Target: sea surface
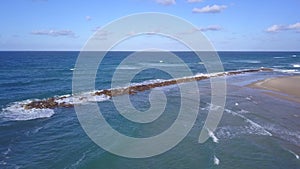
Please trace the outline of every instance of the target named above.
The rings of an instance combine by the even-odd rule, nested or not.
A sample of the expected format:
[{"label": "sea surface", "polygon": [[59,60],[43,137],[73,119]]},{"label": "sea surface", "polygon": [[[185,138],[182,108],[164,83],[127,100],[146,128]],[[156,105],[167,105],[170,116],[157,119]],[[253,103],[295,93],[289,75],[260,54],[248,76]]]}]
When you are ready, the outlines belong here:
[{"label": "sea surface", "polygon": [[[211,105],[210,101],[210,80],[205,80],[197,82],[199,86],[201,101],[197,119],[193,127],[186,137],[177,146],[162,154],[148,158],[136,159],[121,157],[107,152],[96,144],[86,135],[79,122],[74,108],[37,109],[25,110],[21,105],[37,99],[44,99],[72,94],[72,79],[76,61],[79,52],[0,52],[0,168],[52,168],[102,168],[106,169],[123,168],[137,169],[152,168],[179,168],[183,169],[202,168],[215,168],[230,169],[235,168],[252,169],[256,168],[265,169],[300,169],[300,104],[295,102],[272,97],[263,90],[248,88],[248,84],[265,78],[296,75],[300,73],[300,52],[218,52],[225,71],[249,69],[257,69],[262,67],[273,68],[274,72],[260,72],[243,74],[226,77],[227,85],[227,99],[224,113],[220,123],[215,131],[210,133],[210,138],[204,143],[198,143],[199,135]],[[167,129],[176,119],[180,105],[180,94],[176,85],[161,87],[168,99],[168,103],[162,116],[153,122],[145,124],[137,124],[124,119],[118,112],[109,98],[102,98],[97,100],[107,121],[117,130],[124,134],[134,137],[149,137],[160,133]],[[123,59],[133,52],[108,52],[99,67],[96,78],[96,90],[109,89],[114,72]],[[135,84],[148,83],[172,78],[169,74],[157,69],[148,69],[137,74],[131,82]],[[175,52],[192,71],[194,75],[206,72],[203,62],[191,52]],[[139,110],[149,110],[149,91],[144,91],[130,96],[132,104]],[[153,60],[153,62],[141,62],[120,67],[124,71],[137,69],[142,65],[153,65],[160,64],[166,67],[175,67],[178,72],[182,65],[165,63],[164,60]]]}]

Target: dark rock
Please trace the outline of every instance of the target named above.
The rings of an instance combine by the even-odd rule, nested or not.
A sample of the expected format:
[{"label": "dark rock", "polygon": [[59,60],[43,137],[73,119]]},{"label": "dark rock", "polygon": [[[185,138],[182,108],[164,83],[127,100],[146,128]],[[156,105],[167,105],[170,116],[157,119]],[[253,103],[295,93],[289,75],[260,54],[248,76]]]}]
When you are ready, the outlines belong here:
[{"label": "dark rock", "polygon": [[[94,95],[105,95],[110,97],[123,95],[128,94],[132,95],[137,93],[138,92],[149,90],[153,88],[172,85],[177,84],[189,82],[193,81],[197,81],[210,78],[210,77],[205,75],[203,76],[189,77],[181,78],[160,82],[149,84],[145,84],[127,87],[123,88],[111,89],[107,89],[95,92]],[[33,101],[27,104],[23,105],[24,109],[31,109],[35,108],[38,109],[51,108],[51,109],[59,107],[73,107],[74,105],[73,104],[62,102],[64,103],[57,103],[56,100],[58,99],[62,99],[69,98],[66,96],[61,96],[63,97],[55,98],[53,97],[45,100],[35,101]],[[233,71],[222,73],[217,74],[211,77],[216,77],[231,75],[235,75],[239,74],[256,72],[265,71],[273,71],[273,69],[269,68],[261,68],[259,69],[253,69],[237,71]],[[79,99],[83,99],[85,98],[81,98]]]}]

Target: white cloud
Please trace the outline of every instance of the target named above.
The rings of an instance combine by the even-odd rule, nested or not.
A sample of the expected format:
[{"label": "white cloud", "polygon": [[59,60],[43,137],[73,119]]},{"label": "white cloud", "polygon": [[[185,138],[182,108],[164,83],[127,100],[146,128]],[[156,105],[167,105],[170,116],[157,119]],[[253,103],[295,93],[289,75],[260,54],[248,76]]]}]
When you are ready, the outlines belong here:
[{"label": "white cloud", "polygon": [[281,31],[285,29],[284,26],[280,25],[272,25],[271,27],[267,28],[267,30],[265,31],[270,32],[277,32]]},{"label": "white cloud", "polygon": [[284,31],[291,30],[293,30],[297,32],[300,32],[300,22],[297,23],[288,25],[273,25],[266,29],[266,32],[273,33]]},{"label": "white cloud", "polygon": [[166,5],[172,5],[176,4],[176,0],[157,0],[155,1],[159,4]]},{"label": "white cloud", "polygon": [[91,16],[87,16],[84,18],[88,21],[90,21],[92,19]]},{"label": "white cloud", "polygon": [[32,31],[31,34],[34,35],[45,35],[55,37],[61,36],[72,37],[76,37],[74,32],[70,30],[34,30],[36,31]]},{"label": "white cloud", "polygon": [[204,32],[205,31],[218,31],[222,30],[222,27],[218,25],[209,25],[211,26],[203,27],[199,28],[199,30]]},{"label": "white cloud", "polygon": [[193,8],[192,12],[193,11],[195,13],[218,13],[227,8],[227,6],[225,5],[214,5],[210,6],[208,5],[202,8]]},{"label": "white cloud", "polygon": [[300,29],[300,22],[294,24],[292,24],[288,26],[288,29]]},{"label": "white cloud", "polygon": [[187,0],[188,3],[192,3],[203,2],[205,0]]}]

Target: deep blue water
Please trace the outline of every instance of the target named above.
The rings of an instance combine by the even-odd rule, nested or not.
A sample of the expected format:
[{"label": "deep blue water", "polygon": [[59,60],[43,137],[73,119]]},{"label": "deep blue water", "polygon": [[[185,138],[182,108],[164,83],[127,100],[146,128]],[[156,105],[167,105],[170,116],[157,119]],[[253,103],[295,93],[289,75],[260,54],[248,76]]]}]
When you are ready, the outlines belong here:
[{"label": "deep blue water", "polygon": [[[117,156],[105,151],[90,140],[79,124],[74,108],[58,108],[51,110],[25,111],[19,105],[27,100],[40,99],[64,95],[72,93],[72,81],[73,71],[79,52],[0,52],[0,168],[250,168],[300,168],[299,156],[300,152],[300,104],[272,97],[263,93],[263,91],[246,87],[250,83],[261,79],[286,75],[297,75],[300,71],[300,52],[218,52],[225,71],[248,69],[256,69],[262,67],[274,68],[275,72],[266,72],[252,73],[227,77],[228,90],[226,108],[222,120],[214,134],[219,142],[215,142],[212,138],[203,144],[198,144],[198,138],[209,107],[210,99],[210,85],[208,80],[200,81],[201,101],[199,114],[196,122],[187,137],[174,148],[160,155],[144,159],[132,159]],[[104,115],[109,123],[116,129],[125,134],[138,137],[146,137],[160,133],[169,127],[176,118],[180,103],[178,88],[174,86],[163,87],[168,99],[166,110],[162,116],[153,123],[141,125],[130,122],[120,116],[109,99],[98,104],[105,108]],[[97,89],[110,89],[111,79],[118,64],[132,52],[110,52],[105,57],[98,70],[96,84]],[[201,61],[192,52],[175,52],[189,67],[194,74],[201,73],[206,73],[205,68]],[[159,70],[149,69],[141,72],[135,76],[131,83],[141,83],[157,79],[170,79],[170,75]],[[137,109],[145,110],[150,107],[148,99],[149,90],[131,96],[132,103]],[[124,73],[129,70],[133,70],[141,64],[163,64],[167,67],[174,67],[180,72],[180,65],[173,65],[154,60],[153,63],[141,63],[124,67]],[[219,165],[215,160],[219,159]]]}]

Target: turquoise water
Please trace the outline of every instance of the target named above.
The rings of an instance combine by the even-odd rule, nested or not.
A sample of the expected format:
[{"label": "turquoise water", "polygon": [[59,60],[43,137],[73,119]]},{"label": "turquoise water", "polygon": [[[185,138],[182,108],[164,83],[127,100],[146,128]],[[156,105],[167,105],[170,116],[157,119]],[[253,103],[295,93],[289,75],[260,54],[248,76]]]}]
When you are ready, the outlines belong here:
[{"label": "turquoise water", "polygon": [[[35,99],[43,99],[72,93],[72,75],[79,52],[0,52],[0,168],[156,168],[266,168],[300,168],[300,122],[300,104],[272,97],[259,90],[246,87],[249,83],[265,78],[298,74],[300,70],[300,52],[219,52],[225,71],[267,67],[274,68],[275,72],[267,72],[251,73],[227,77],[228,93],[225,111],[218,127],[209,140],[202,144],[198,144],[198,138],[210,106],[210,85],[208,80],[198,82],[201,93],[200,109],[197,120],[189,134],[174,148],[160,155],[143,159],[133,159],[117,156],[105,151],[89,139],[79,124],[74,108],[62,108],[28,111],[20,108],[20,104]],[[180,96],[177,85],[162,87],[168,99],[166,110],[161,117],[152,123],[144,124],[137,124],[124,119],[115,108],[110,100],[103,100],[97,104],[105,108],[104,115],[107,121],[116,129],[122,133],[136,137],[147,137],[161,133],[173,123],[177,116],[180,103]],[[130,52],[110,52],[105,57],[99,68],[96,80],[96,89],[110,89],[111,78],[117,66]],[[206,72],[202,62],[191,52],[176,52],[190,68],[194,74]],[[140,73],[133,79],[132,83],[144,83],[150,80],[171,78],[169,74],[153,69],[149,69]],[[137,109],[144,110],[150,107],[148,99],[149,91],[144,91],[130,97],[132,103]],[[131,65],[121,68],[125,71],[134,69],[140,65]],[[159,64],[159,60],[152,63],[139,63],[142,64]],[[166,65],[176,67],[180,72],[180,65]]]}]

